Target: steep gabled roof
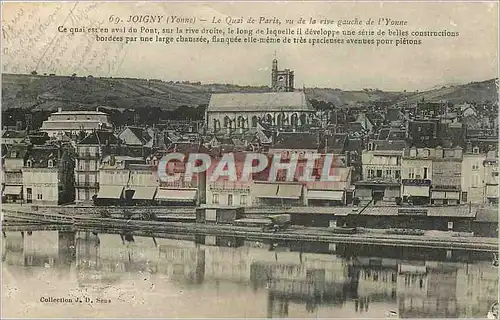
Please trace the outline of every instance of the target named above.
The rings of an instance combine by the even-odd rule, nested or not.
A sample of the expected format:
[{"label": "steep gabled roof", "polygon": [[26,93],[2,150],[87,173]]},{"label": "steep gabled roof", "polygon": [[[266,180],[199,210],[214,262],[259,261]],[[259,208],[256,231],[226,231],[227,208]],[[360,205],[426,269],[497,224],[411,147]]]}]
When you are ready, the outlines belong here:
[{"label": "steep gabled roof", "polygon": [[36,168],[47,168],[49,160],[52,160],[52,166],[57,168],[60,158],[60,150],[58,146],[54,145],[45,145],[41,146],[33,146],[28,153],[27,161],[31,161],[31,167]]},{"label": "steep gabled roof", "polygon": [[131,127],[126,127],[143,143],[141,144],[145,144],[151,140],[152,138],[148,131],[146,129],[137,127],[133,127],[129,126]]},{"label": "steep gabled roof", "polygon": [[93,131],[78,143],[80,145],[105,145],[109,143],[110,144],[119,144],[119,140],[112,132],[108,131]]},{"label": "steep gabled roof", "polygon": [[303,92],[273,92],[271,93],[238,93],[216,94],[212,94],[209,105],[207,109],[208,112],[222,112],[238,110],[239,111],[259,112],[288,111],[314,111],[314,110]]},{"label": "steep gabled roof", "polygon": [[272,148],[277,149],[312,149],[317,150],[319,146],[319,142],[318,135],[313,133],[297,132],[287,132],[285,133],[279,133],[276,138],[274,145]]},{"label": "steep gabled roof", "polygon": [[30,148],[31,148],[28,144],[20,143],[18,144],[14,144],[9,147],[8,145],[4,158],[8,158],[25,159]]},{"label": "steep gabled roof", "polygon": [[326,145],[328,150],[328,152],[341,153],[345,148],[347,140],[347,134],[343,133],[339,134],[335,134],[331,136],[327,136],[325,137],[326,141]]}]

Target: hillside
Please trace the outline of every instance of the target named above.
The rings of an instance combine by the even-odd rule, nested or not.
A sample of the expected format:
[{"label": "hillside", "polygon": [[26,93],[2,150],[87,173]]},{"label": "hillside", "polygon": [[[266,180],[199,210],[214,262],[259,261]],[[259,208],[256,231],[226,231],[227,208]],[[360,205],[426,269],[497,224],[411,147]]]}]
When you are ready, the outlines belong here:
[{"label": "hillside", "polygon": [[[255,87],[220,84],[180,83],[155,80],[137,79],[53,76],[2,74],[2,107],[6,109],[11,108],[22,108],[32,110],[55,110],[59,107],[63,107],[67,110],[72,109],[92,109],[98,106],[104,106],[122,109],[130,108],[132,109],[157,106],[165,110],[173,110],[180,106],[196,106],[209,103],[211,93],[246,92],[266,92],[270,90],[267,86]],[[428,101],[445,99],[454,102],[468,101],[473,102],[494,101],[498,99],[494,79],[465,85],[447,87],[418,93],[385,92],[378,90],[344,91],[338,89],[318,88],[307,88],[306,93],[309,99],[321,100],[331,102],[335,105],[349,105],[361,103],[372,103],[381,102],[394,103],[400,101],[416,102],[424,99]]]},{"label": "hillside", "polygon": [[484,81],[467,83],[469,84],[446,86],[436,89],[420,92],[410,93],[404,98],[398,101],[400,103],[415,103],[423,100],[431,102],[446,101],[453,103],[460,103],[464,102],[475,103],[498,102],[498,89],[494,79]]}]

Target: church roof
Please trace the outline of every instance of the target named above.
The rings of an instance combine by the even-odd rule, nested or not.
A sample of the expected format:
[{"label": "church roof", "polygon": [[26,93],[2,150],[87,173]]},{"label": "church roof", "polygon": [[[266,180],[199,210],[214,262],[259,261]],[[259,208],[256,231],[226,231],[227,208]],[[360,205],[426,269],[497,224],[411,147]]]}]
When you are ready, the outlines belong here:
[{"label": "church roof", "polygon": [[218,94],[212,94],[207,112],[230,112],[234,111],[241,112],[274,112],[285,111],[289,112],[298,111],[314,111],[314,110],[303,92],[273,92],[269,93],[240,93]]}]

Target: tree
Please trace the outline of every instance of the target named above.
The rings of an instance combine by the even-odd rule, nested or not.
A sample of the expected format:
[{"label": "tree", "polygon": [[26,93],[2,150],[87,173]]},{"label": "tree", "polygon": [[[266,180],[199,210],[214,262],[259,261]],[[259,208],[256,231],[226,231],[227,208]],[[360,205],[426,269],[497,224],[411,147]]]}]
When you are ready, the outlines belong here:
[{"label": "tree", "polygon": [[37,71],[35,70],[34,69],[31,73],[31,75],[37,75]]}]

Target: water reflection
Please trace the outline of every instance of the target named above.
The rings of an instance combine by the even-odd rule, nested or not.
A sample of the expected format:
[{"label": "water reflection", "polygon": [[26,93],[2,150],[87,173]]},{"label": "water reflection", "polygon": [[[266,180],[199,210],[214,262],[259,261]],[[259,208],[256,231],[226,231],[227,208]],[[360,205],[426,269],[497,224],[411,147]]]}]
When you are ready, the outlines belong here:
[{"label": "water reflection", "polygon": [[[92,232],[67,232],[39,231],[30,235],[18,232],[6,233],[2,253],[2,270],[21,295],[33,289],[32,282],[43,279],[52,286],[42,294],[56,295],[86,292],[113,300],[113,306],[99,306],[91,310],[100,316],[179,317],[295,317],[385,318],[391,316],[406,318],[467,317],[484,318],[491,304],[497,300],[498,284],[497,269],[491,265],[491,254],[478,252],[427,250],[339,244],[294,242],[282,243],[227,237],[180,235],[141,237],[130,234],[103,234]],[[60,309],[63,316],[69,316],[78,311],[89,314],[88,306],[77,306]],[[33,302],[30,309],[33,316],[41,315],[41,304]],[[4,293],[2,298],[6,306],[16,301],[10,293]],[[21,316],[12,308],[4,308],[12,312],[4,316]]]}]

